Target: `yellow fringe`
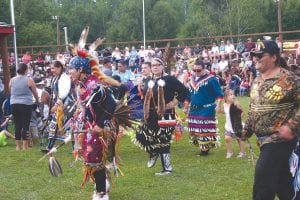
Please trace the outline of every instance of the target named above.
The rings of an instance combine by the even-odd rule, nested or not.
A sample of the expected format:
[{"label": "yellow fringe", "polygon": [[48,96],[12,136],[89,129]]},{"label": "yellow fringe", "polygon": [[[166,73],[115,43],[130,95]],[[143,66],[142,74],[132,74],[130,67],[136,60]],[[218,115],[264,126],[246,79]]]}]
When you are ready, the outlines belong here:
[{"label": "yellow fringe", "polygon": [[117,81],[107,76],[100,70],[98,65],[93,65],[95,66],[91,66],[92,72],[93,74],[99,78],[99,80],[104,82],[112,86],[120,86],[121,84]]},{"label": "yellow fringe", "polygon": [[60,130],[63,128],[63,118],[64,116],[63,105],[58,105],[56,115],[57,123],[59,131]]},{"label": "yellow fringe", "polygon": [[[96,171],[105,169],[105,166],[102,164],[98,166],[91,166],[85,165],[83,168],[84,174],[83,181],[81,185],[82,189],[85,185],[90,179],[94,182],[95,182],[95,177],[94,179],[93,173],[97,172]],[[111,183],[109,172],[108,174],[107,170],[106,169],[106,173]]]}]

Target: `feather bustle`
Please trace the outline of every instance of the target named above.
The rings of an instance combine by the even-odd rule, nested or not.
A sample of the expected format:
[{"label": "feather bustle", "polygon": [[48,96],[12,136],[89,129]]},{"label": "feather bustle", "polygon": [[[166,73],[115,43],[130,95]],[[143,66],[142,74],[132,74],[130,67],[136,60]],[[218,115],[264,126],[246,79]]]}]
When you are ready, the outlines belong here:
[{"label": "feather bustle", "polygon": [[127,105],[122,101],[119,101],[116,108],[114,112],[114,119],[118,122],[116,123],[126,129],[127,127],[131,127],[139,123],[138,120],[132,119],[129,115],[137,111],[133,109],[139,104]]}]

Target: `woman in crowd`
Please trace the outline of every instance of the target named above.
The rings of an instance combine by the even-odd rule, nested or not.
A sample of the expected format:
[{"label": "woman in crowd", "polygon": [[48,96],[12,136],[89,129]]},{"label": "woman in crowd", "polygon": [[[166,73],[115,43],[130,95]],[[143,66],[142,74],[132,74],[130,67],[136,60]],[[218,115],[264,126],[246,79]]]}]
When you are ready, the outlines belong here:
[{"label": "woman in crowd", "polygon": [[143,90],[144,96],[144,123],[139,128],[136,135],[136,143],[150,154],[150,158],[148,162],[148,168],[153,167],[158,157],[160,156],[163,170],[155,175],[164,175],[172,173],[172,168],[170,158],[170,143],[172,135],[174,131],[174,126],[162,127],[159,125],[162,120],[170,120],[175,119],[175,107],[179,101],[183,102],[187,94],[187,90],[182,83],[172,76],[168,75],[164,72],[164,62],[158,58],[153,58],[151,65],[152,76],[146,83]]},{"label": "woman in crowd", "polygon": [[59,61],[54,61],[54,62],[51,66],[51,71],[53,75],[50,85],[51,89],[50,111],[51,116],[51,120],[49,132],[49,143],[46,150],[50,150],[54,145],[56,139],[64,139],[64,136],[59,134],[56,129],[58,129],[56,119],[56,114],[58,106],[60,106],[68,104],[68,102],[75,102],[74,99],[76,99],[72,96],[71,87],[71,78],[64,72],[64,68],[63,64]]},{"label": "woman in crowd", "polygon": [[31,114],[33,106],[33,103],[32,94],[38,104],[39,100],[38,95],[36,88],[36,86],[32,78],[27,77],[28,67],[25,63],[20,63],[17,70],[17,76],[11,79],[9,87],[10,87],[10,91],[11,95],[10,101],[12,109],[13,118],[15,123],[15,125],[16,151],[21,150],[21,138],[23,141],[23,150],[28,150],[29,146],[29,127]]},{"label": "woman in crowd", "polygon": [[[219,137],[217,133],[216,120],[216,110],[220,112],[220,102],[223,98],[223,94],[218,79],[214,76],[209,74],[209,71],[205,67],[205,63],[201,60],[196,60],[196,61],[193,67],[193,71],[194,73],[191,79],[189,86],[189,94],[185,102],[184,113],[189,113],[188,118],[188,126],[190,134],[190,142],[196,146],[200,147],[200,156],[206,156],[211,148],[216,147]],[[188,109],[189,104],[190,104],[190,108]]]}]

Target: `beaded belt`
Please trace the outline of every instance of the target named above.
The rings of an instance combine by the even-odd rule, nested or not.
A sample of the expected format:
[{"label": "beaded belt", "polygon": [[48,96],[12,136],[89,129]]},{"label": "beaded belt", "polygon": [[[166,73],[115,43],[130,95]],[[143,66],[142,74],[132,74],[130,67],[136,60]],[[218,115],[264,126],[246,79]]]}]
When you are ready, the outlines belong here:
[{"label": "beaded belt", "polygon": [[190,106],[190,110],[199,110],[205,108],[212,107],[210,106],[214,106],[217,104],[213,103],[209,103],[211,104],[200,105],[194,104]]}]

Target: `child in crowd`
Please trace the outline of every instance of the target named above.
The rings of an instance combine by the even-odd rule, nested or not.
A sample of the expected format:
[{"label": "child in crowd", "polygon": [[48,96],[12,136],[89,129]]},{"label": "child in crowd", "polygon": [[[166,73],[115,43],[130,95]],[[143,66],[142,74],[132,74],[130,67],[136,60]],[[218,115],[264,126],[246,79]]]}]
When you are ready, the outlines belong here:
[{"label": "child in crowd", "polygon": [[244,78],[241,83],[240,86],[240,91],[239,95],[242,96],[243,96],[249,93],[250,89],[250,85],[249,78]]},{"label": "child in crowd", "polygon": [[29,128],[30,136],[30,145],[31,147],[38,143],[38,139],[42,136],[38,134],[40,133],[43,126],[43,120],[45,120],[48,118],[49,112],[50,95],[49,94],[44,88],[45,84],[43,80],[40,78],[34,78],[34,82],[35,82],[40,104],[34,104],[33,106],[33,110],[31,116]]},{"label": "child in crowd", "polygon": [[42,123],[42,118],[41,113],[39,109],[37,104],[34,104],[33,106],[33,110],[31,114],[30,125],[29,124],[30,140],[30,147],[32,147],[36,144],[38,143],[39,136],[39,132],[42,128],[43,124]]},{"label": "child in crowd", "polygon": [[226,120],[225,123],[225,138],[227,151],[226,158],[230,158],[233,156],[232,141],[233,138],[236,138],[239,145],[239,146],[240,151],[236,158],[242,158],[246,156],[245,150],[244,147],[244,143],[241,139],[242,123],[241,115],[242,113],[242,109],[240,105],[236,99],[235,98],[234,91],[229,89],[226,89],[224,93],[224,101],[225,99],[224,106],[224,112]]},{"label": "child in crowd", "polygon": [[4,146],[8,143],[6,143],[6,138],[8,137],[14,139],[15,139],[14,135],[13,135],[7,131],[7,129],[9,121],[9,117],[0,116],[0,147],[3,146]]}]

